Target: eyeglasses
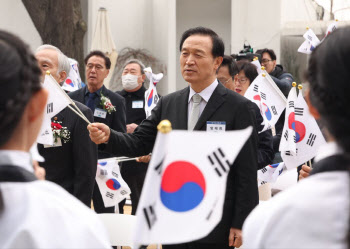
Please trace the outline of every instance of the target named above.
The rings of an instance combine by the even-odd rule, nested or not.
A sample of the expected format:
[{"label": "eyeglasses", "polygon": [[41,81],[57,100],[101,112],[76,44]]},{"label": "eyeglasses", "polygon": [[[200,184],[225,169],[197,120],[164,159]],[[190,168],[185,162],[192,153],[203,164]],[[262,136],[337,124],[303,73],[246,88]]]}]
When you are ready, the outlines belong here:
[{"label": "eyeglasses", "polygon": [[96,65],[92,64],[88,64],[87,66],[86,64],[86,68],[89,70],[92,70],[95,66],[95,70],[99,71],[103,69],[104,69],[104,67],[98,64]]},{"label": "eyeglasses", "polygon": [[233,78],[228,78],[227,80],[224,78],[218,78],[218,79],[223,85],[227,84],[230,80],[231,79]]},{"label": "eyeglasses", "polygon": [[248,80],[248,78],[244,77],[240,78],[237,78],[235,79],[238,83],[243,84],[245,84]]},{"label": "eyeglasses", "polygon": [[260,62],[263,64],[267,64],[269,61],[273,61],[268,59],[264,59]]}]

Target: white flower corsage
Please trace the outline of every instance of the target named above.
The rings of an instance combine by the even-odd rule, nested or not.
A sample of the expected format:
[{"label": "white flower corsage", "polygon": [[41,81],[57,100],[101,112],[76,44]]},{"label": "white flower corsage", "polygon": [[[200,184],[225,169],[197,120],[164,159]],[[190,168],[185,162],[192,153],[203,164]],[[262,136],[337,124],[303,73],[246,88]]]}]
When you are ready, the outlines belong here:
[{"label": "white flower corsage", "polygon": [[105,96],[101,93],[101,102],[100,104],[102,105],[103,109],[107,111],[110,115],[113,112],[117,111],[116,110],[115,106],[113,106],[109,98]]},{"label": "white flower corsage", "polygon": [[60,124],[63,122],[54,120],[54,121],[51,122],[51,126],[53,134],[54,140],[55,138],[55,143],[57,143],[57,139],[60,138],[65,143],[69,142],[70,140],[70,131],[66,128],[68,127],[64,127]]}]

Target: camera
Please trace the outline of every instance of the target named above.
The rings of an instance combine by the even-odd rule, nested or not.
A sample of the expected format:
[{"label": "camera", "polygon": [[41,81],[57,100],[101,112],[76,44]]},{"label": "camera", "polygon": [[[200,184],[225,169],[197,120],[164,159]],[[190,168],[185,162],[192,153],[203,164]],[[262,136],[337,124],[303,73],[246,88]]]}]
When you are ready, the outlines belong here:
[{"label": "camera", "polygon": [[232,57],[237,61],[241,60],[245,60],[254,61],[252,60],[256,57],[258,57],[259,61],[261,61],[261,55],[256,53],[253,53],[253,49],[250,45],[245,43],[242,50],[237,54],[232,54],[231,57]]}]

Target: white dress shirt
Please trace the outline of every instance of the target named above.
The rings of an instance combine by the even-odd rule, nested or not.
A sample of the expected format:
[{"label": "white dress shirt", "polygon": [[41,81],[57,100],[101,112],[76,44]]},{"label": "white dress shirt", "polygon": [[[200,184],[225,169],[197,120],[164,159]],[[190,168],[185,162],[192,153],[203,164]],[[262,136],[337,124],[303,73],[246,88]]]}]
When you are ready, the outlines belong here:
[{"label": "white dress shirt", "polygon": [[200,110],[199,115],[201,115],[212,94],[216,88],[218,84],[218,82],[216,78],[215,81],[199,93],[196,93],[190,86],[190,90],[188,102],[188,118],[190,116],[193,104],[192,96],[196,94],[199,94],[202,98],[201,102],[200,103]]},{"label": "white dress shirt", "polygon": [[[4,204],[4,208],[0,215],[0,248],[111,248],[107,232],[93,211],[88,208],[58,185],[51,182],[38,180],[30,182],[0,182],[0,189]],[[10,151],[0,150],[0,165],[14,165],[22,167],[27,170],[33,171],[29,153],[18,151]]]},{"label": "white dress shirt", "polygon": [[[349,173],[341,171],[319,173],[302,180],[294,186],[278,194],[269,201],[260,205],[252,211],[246,220],[243,227],[243,238],[244,248],[343,248],[347,248],[346,236],[349,228]],[[336,144],[331,143],[322,148],[317,160],[337,154],[341,151]]]}]

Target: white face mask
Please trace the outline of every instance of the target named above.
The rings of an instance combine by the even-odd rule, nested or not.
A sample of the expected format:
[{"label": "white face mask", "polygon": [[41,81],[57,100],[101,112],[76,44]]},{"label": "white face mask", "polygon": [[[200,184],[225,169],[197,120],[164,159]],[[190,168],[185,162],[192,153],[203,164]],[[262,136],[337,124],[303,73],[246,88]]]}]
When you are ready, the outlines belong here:
[{"label": "white face mask", "polygon": [[125,90],[132,90],[138,87],[139,86],[138,79],[139,76],[128,74],[123,76],[122,77],[122,85]]}]

